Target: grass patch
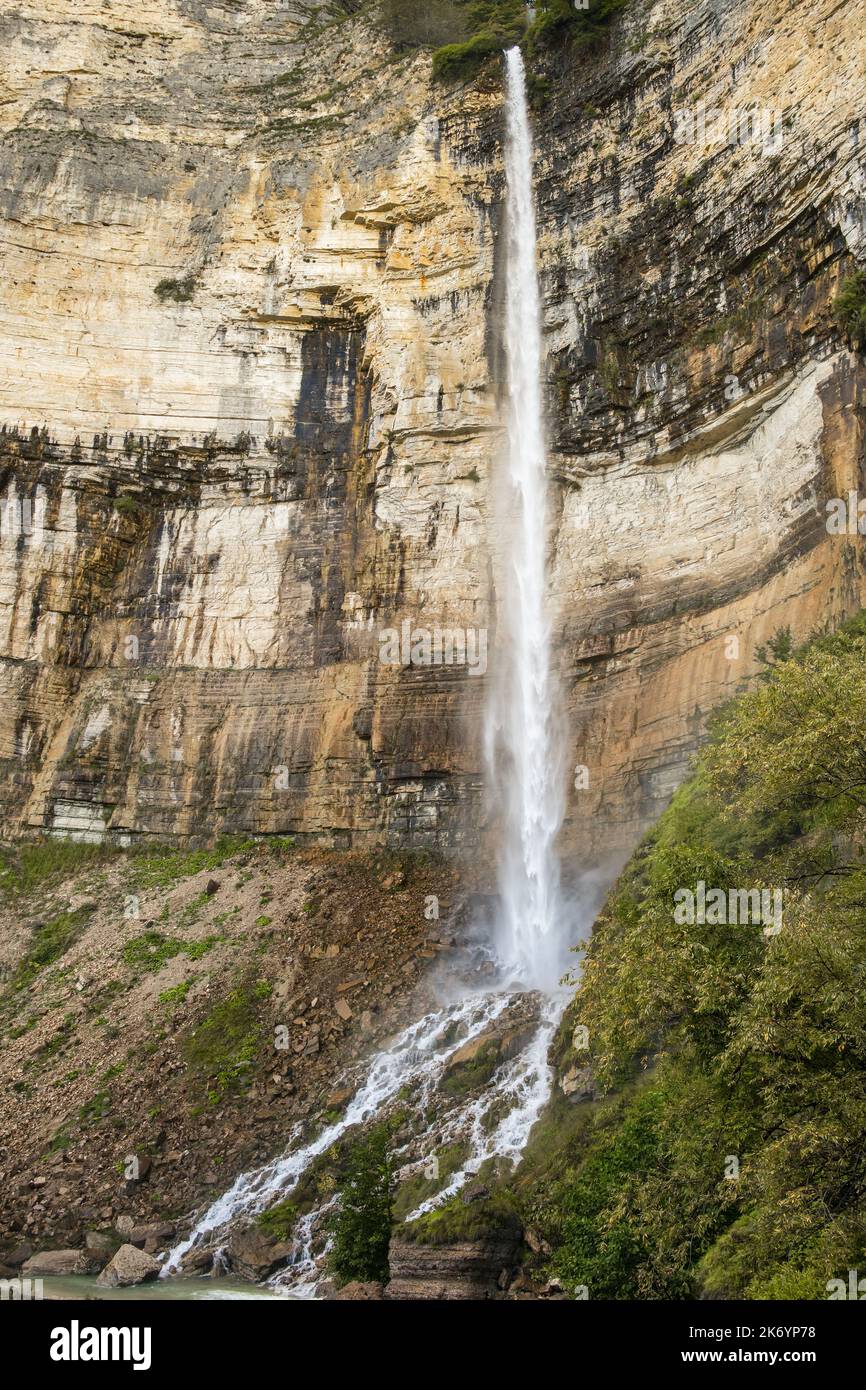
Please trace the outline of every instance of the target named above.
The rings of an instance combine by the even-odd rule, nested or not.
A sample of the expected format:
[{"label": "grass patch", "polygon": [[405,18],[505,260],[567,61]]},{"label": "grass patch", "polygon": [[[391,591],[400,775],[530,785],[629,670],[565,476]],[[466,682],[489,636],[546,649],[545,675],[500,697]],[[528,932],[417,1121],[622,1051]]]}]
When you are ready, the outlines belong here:
[{"label": "grass patch", "polygon": [[72,1144],[72,1137],[64,1130],[56,1132],[49,1143],[43,1158],[65,1150]]},{"label": "grass patch", "polygon": [[138,886],[144,888],[153,887],[166,888],[185,878],[202,871],[218,869],[225,861],[235,855],[255,848],[256,842],[248,837],[238,836],[225,836],[220,838],[212,848],[183,851],[167,848],[144,858],[137,863],[135,875]]},{"label": "grass patch", "polygon": [[469,1146],[464,1142],[460,1142],[444,1146],[434,1151],[438,1166],[438,1176],[429,1178],[425,1177],[423,1171],[416,1174],[400,1184],[397,1190],[394,1202],[394,1218],[401,1223],[416,1207],[442,1189],[459,1169],[469,1153]]},{"label": "grass patch", "polygon": [[224,938],[219,935],[210,935],[200,941],[188,942],[176,937],[166,935],[155,929],[150,929],[125,943],[122,954],[124,962],[134,971],[144,973],[156,973],[170,960],[181,954],[193,961],[199,960]]},{"label": "grass patch", "polygon": [[195,922],[201,910],[210,900],[209,895],[204,891],[199,894],[189,903],[181,911],[178,918],[178,925],[185,926]]},{"label": "grass patch", "polygon": [[458,1194],[439,1207],[400,1228],[401,1238],[413,1243],[425,1245],[446,1245],[505,1236],[519,1237],[522,1227],[516,1200],[510,1192],[503,1190],[491,1194],[489,1198],[467,1203]]},{"label": "grass patch", "polygon": [[86,869],[109,862],[123,852],[117,846],[86,843],[63,839],[45,838],[13,846],[0,846],[0,896],[6,900],[32,895]]},{"label": "grass patch", "polygon": [[299,1214],[298,1208],[290,1199],[285,1199],[257,1217],[256,1224],[269,1236],[281,1242],[286,1242],[290,1239]]},{"label": "grass patch", "polygon": [[183,1051],[190,1070],[198,1077],[208,1083],[208,1099],[216,1104],[225,1093],[244,1089],[265,1033],[259,1005],[270,995],[271,987],[265,980],[241,984],[215,1006],[183,1043]]},{"label": "grass patch", "polygon": [[99,1122],[107,1116],[110,1108],[110,1101],[106,1091],[98,1091],[93,1097],[82,1105],[79,1111],[79,1120],[81,1124],[85,1125]]},{"label": "grass patch", "polygon": [[72,946],[82,933],[88,923],[92,910],[87,907],[73,911],[65,911],[52,918],[36,931],[30,949],[11,976],[7,989],[10,994],[30,985],[41,971],[60,957]]},{"label": "grass patch", "polygon": [[167,962],[185,950],[185,943],[179,938],[167,936],[153,928],[125,943],[122,954],[124,962],[133,970],[148,973],[154,973],[161,969]]},{"label": "grass patch", "polygon": [[184,1002],[194,982],[191,978],[160,993],[158,997],[158,1003],[169,1009],[173,1009]]},{"label": "grass patch", "polygon": [[743,340],[750,335],[755,324],[766,308],[765,296],[755,295],[734,311],[720,317],[711,324],[698,332],[694,340],[696,347],[701,348],[720,343],[727,335],[732,335],[738,340]]}]

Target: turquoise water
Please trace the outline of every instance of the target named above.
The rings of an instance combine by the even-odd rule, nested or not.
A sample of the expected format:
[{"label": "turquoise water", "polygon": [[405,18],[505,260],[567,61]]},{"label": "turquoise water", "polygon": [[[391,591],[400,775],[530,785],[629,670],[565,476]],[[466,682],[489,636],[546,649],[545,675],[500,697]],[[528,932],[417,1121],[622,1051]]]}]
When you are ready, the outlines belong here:
[{"label": "turquoise water", "polygon": [[227,1300],[285,1301],[286,1295],[276,1293],[271,1289],[229,1278],[185,1278],[160,1280],[128,1288],[105,1288],[98,1285],[95,1276],[53,1276],[42,1279],[45,1300],[79,1300],[86,1299],[128,1301]]}]

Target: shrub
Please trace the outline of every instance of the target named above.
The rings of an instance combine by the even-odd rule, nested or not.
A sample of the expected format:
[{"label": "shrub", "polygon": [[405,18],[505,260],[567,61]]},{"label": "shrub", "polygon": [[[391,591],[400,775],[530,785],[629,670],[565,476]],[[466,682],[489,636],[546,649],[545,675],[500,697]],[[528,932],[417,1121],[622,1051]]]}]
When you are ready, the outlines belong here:
[{"label": "shrub", "polygon": [[399,50],[446,44],[462,37],[466,30],[466,7],[457,0],[426,0],[420,5],[417,0],[382,0],[381,7],[382,22],[395,48]]},{"label": "shrub", "polygon": [[390,1239],[395,1181],[390,1132],[387,1124],[381,1124],[359,1139],[350,1150],[340,1195],[340,1209],[333,1223],[333,1242],[329,1257],[329,1267],[339,1286],[354,1280],[386,1282],[389,1276],[388,1249]]},{"label": "shrub", "polygon": [[442,46],[434,53],[432,70],[434,81],[453,82],[473,76],[488,57],[502,49],[503,43],[501,37],[493,31],[488,30],[479,32],[465,41]]},{"label": "shrub", "polygon": [[154,292],[162,304],[169,300],[179,303],[189,302],[193,299],[197,281],[195,274],[189,273],[182,278],[165,278],[159,281],[154,288]]},{"label": "shrub", "polygon": [[832,311],[837,323],[850,340],[866,341],[866,271],[858,269],[854,271],[844,280],[839,293],[833,302]]},{"label": "shrub", "polygon": [[526,12],[523,4],[509,0],[471,0],[461,6],[465,16],[463,32],[455,34],[454,40],[437,49],[433,56],[433,78],[438,81],[453,82],[473,76],[489,57],[521,39],[526,31]]},{"label": "shrub", "polygon": [[113,506],[115,511],[122,515],[134,515],[138,510],[141,504],[140,499],[129,494],[123,494],[113,499]]}]

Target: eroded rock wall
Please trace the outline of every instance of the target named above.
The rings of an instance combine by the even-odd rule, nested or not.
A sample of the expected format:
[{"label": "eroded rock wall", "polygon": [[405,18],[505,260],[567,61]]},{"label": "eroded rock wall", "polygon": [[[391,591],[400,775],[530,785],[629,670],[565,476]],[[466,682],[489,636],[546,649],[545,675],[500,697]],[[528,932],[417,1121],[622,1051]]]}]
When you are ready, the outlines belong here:
[{"label": "eroded rock wall", "polygon": [[[341,844],[370,837],[428,846],[474,843],[485,826],[479,730],[485,678],[463,666],[385,666],[378,660],[380,631],[412,624],[487,631],[494,661],[497,573],[507,558],[489,516],[501,441],[501,91],[496,68],[456,90],[431,85],[429,55],[397,51],[368,15],[250,0],[208,6],[189,0],[103,7],[33,2],[0,20],[10,79],[0,118],[0,209],[3,221],[0,496],[7,503],[0,555],[0,748],[7,827],[123,835],[208,835],[225,828],[308,833]],[[826,534],[823,501],[863,484],[864,364],[835,330],[829,308],[842,276],[865,248],[863,2],[663,3],[630,8],[601,53],[540,55],[533,82],[555,530],[551,567],[570,759],[589,768],[589,787],[570,794],[565,838],[574,863],[627,850],[681,778],[711,708],[754,672],[756,648],[784,624],[799,636],[860,606],[863,583],[858,539]],[[731,143],[683,139],[699,112],[759,112]]]}]

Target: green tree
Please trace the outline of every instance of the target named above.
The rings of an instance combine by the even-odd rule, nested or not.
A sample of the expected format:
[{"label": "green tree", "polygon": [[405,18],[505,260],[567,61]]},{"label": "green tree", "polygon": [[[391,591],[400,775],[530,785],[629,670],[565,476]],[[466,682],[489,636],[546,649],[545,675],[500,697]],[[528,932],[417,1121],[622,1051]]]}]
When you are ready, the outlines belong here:
[{"label": "green tree", "polygon": [[393,1197],[396,1185],[391,1148],[391,1136],[388,1124],[380,1124],[356,1142],[350,1151],[340,1194],[339,1210],[333,1224],[333,1241],[329,1258],[330,1270],[339,1286],[354,1280],[387,1282],[389,1276],[388,1253],[392,1222]]}]

